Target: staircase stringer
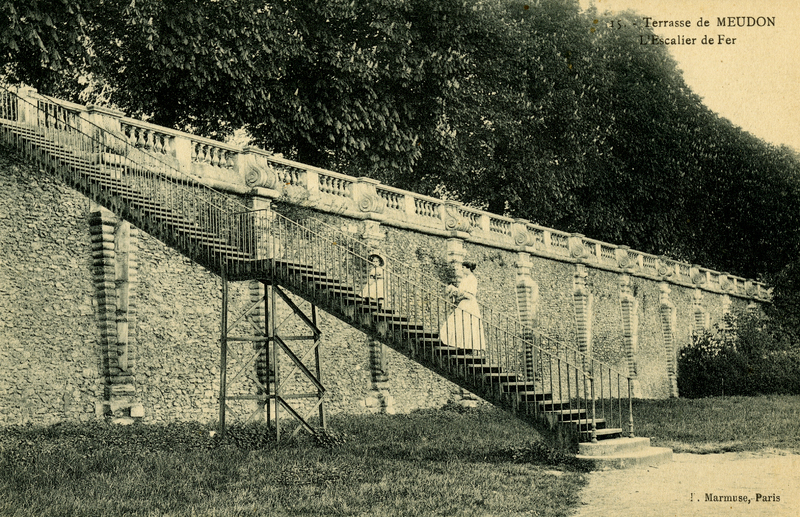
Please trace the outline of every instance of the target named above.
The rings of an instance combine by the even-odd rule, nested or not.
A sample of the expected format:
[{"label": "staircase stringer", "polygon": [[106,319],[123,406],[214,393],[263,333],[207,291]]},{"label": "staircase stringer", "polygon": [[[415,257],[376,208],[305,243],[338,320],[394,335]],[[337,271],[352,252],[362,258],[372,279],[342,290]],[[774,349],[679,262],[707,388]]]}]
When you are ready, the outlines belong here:
[{"label": "staircase stringer", "polygon": [[371,324],[367,319],[361,318],[335,301],[311,291],[300,288],[290,282],[280,282],[281,287],[296,296],[320,308],[350,326],[365,333],[371,338],[391,348],[406,357],[448,380],[454,384],[479,396],[486,401],[504,409],[533,424],[546,433],[551,432],[558,442],[564,443],[577,441],[577,437],[569,429],[553,426],[548,421],[545,430],[541,426],[541,415],[531,406],[520,402],[513,390],[506,392],[488,384],[476,377],[471,378],[461,369],[464,365],[459,365],[458,360],[450,361],[446,355],[426,354],[424,348],[410,339],[403,339],[402,332],[388,331],[385,326]]}]

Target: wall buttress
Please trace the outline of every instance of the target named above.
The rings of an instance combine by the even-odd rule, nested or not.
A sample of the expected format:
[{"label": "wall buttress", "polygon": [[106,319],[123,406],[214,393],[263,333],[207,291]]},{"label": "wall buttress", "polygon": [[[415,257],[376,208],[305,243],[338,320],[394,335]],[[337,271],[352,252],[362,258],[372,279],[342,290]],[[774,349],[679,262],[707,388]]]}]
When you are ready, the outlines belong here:
[{"label": "wall buttress", "polygon": [[97,315],[101,338],[100,342],[103,374],[105,381],[103,414],[113,418],[115,422],[124,423],[144,416],[143,406],[136,401],[134,340],[135,336],[135,301],[133,288],[137,280],[138,266],[135,256],[138,245],[138,231],[127,222],[118,220],[116,216],[107,210],[96,206],[89,215],[92,250],[93,277],[97,302]]},{"label": "wall buttress", "polygon": [[669,297],[671,290],[666,282],[659,283],[660,294],[659,298],[660,306],[660,318],[666,356],[666,360],[668,387],[670,397],[678,397],[677,374],[677,360],[675,346],[676,312],[675,306],[671,301]]},{"label": "wall buttress", "polygon": [[620,288],[620,301],[622,317],[622,331],[624,351],[627,363],[627,372],[629,376],[633,378],[633,386],[634,394],[638,393],[638,383],[636,378],[638,373],[638,366],[636,360],[636,355],[638,351],[639,326],[638,311],[638,303],[633,293],[632,281],[630,275],[622,275],[619,282]]}]

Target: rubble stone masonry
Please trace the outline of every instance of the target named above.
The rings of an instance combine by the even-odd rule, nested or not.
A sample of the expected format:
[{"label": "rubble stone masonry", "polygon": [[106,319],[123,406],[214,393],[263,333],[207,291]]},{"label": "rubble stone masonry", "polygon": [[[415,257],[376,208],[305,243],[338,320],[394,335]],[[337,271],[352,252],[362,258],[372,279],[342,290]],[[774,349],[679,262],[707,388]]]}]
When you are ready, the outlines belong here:
[{"label": "rubble stone masonry", "polygon": [[[0,424],[37,423],[105,418],[157,422],[184,420],[216,422],[218,405],[221,280],[142,231],[129,226],[48,174],[12,158],[0,148]],[[478,301],[535,326],[561,342],[577,344],[624,373],[633,372],[637,379],[637,396],[663,398],[674,395],[674,355],[696,330],[719,321],[723,314],[753,301],[672,283],[668,289],[658,281],[617,271],[584,265],[578,237],[571,239],[576,248],[571,259],[559,260],[468,241],[462,220],[448,221],[449,234],[433,234],[381,224],[379,219],[347,217],[275,202],[275,209],[301,221],[306,217],[320,218],[369,243],[376,252],[398,257],[447,283],[450,264],[466,259],[477,263]],[[418,408],[439,407],[450,401],[470,399],[460,388],[397,353],[369,340],[366,335],[320,311],[322,378],[329,395],[325,402],[328,413],[407,412]],[[260,286],[242,282],[231,284],[231,312],[242,311],[261,296]]]},{"label": "rubble stone masonry", "polygon": [[[125,223],[48,174],[15,160],[2,148],[0,158],[0,424],[49,423],[65,420],[140,419],[146,422],[189,420],[214,423],[218,416],[221,279],[134,227],[124,236]],[[323,362],[322,373],[327,390],[326,407],[329,414],[373,412],[374,381],[370,371],[371,349],[366,335],[321,312]],[[389,372],[383,384],[398,411],[441,406],[460,394],[460,388],[388,348],[383,355],[383,366]],[[232,312],[243,311],[252,297],[250,283],[231,283]],[[127,242],[127,270],[119,267],[120,242]]]}]

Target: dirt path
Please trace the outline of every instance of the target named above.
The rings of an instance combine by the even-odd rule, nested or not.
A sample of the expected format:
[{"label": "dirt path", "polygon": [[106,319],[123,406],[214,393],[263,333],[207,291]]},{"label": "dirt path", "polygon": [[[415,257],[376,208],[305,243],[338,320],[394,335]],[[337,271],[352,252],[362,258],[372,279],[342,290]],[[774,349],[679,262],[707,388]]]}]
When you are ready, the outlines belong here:
[{"label": "dirt path", "polygon": [[581,505],[574,517],[611,517],[620,516],[631,517],[740,516],[800,516],[800,455],[774,451],[766,453],[734,453],[699,455],[693,454],[674,454],[672,463],[658,466],[624,470],[595,471],[589,475],[589,483],[581,496]]}]

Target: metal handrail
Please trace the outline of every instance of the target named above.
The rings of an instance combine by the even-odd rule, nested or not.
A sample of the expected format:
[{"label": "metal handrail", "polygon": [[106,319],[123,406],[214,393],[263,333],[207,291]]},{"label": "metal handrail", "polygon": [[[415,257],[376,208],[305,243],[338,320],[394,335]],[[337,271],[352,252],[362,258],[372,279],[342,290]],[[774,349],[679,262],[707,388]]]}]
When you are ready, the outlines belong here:
[{"label": "metal handrail", "polygon": [[[163,229],[167,239],[185,254],[218,270],[244,262],[252,270],[267,268],[274,274],[275,249],[285,241],[314,243],[314,251],[310,253],[302,246],[292,251],[304,253],[305,263],[316,266],[320,272],[332,270],[335,274],[331,277],[354,293],[365,283],[370,266],[367,245],[318,220],[311,219],[302,225],[271,210],[242,212],[243,204],[205,185],[197,178],[185,174],[154,156],[133,146],[125,139],[89,122],[90,135],[56,110],[50,113],[22,98],[36,113],[44,113],[47,123],[32,129],[18,125],[18,134],[4,132],[20,145],[20,139],[41,139],[38,145],[50,149],[36,158],[60,169],[74,182],[85,186],[93,196],[116,204],[127,195],[127,205],[113,206],[148,223],[147,209],[130,207],[151,202],[183,218],[173,223],[181,225],[182,231]],[[590,386],[592,404],[591,419],[595,423],[594,392],[598,371],[602,398],[604,376],[631,379],[576,350],[563,354],[552,354],[525,336],[531,329],[507,317],[492,316],[488,318],[461,311],[460,321],[451,319],[459,307],[441,295],[445,284],[398,261],[392,260],[382,268],[388,294],[383,308],[403,315],[408,323],[399,325],[399,335],[393,329],[392,340],[411,349],[413,355],[428,354],[431,360],[437,360],[435,347],[422,347],[409,331],[413,329],[446,340],[455,339],[457,347],[479,352],[481,363],[462,355],[445,365],[472,375],[473,381],[495,390],[527,395],[531,386],[549,384],[551,397],[559,396],[561,416],[572,415],[573,401],[579,415],[589,415],[587,381]],[[202,230],[207,233],[205,249],[191,235]],[[513,376],[521,383],[508,388],[502,379]],[[96,184],[105,180],[105,186],[118,192],[111,196]],[[622,394],[618,385],[617,394],[620,423]],[[102,176],[104,165],[115,171],[112,176]],[[410,271],[424,281],[409,281]],[[339,293],[340,313],[347,315]],[[322,289],[320,295],[330,296],[330,289]],[[386,312],[384,324],[395,316]],[[534,413],[540,407],[534,394]],[[316,231],[307,225],[314,225],[325,231]],[[55,104],[66,111],[76,110]],[[275,239],[275,229],[283,239]],[[19,96],[2,88],[19,100]],[[579,384],[584,385],[582,398]],[[14,111],[19,117],[19,104]],[[609,397],[614,392],[609,384]]]},{"label": "metal handrail", "polygon": [[[517,319],[506,316],[500,316],[505,320],[512,322],[514,327],[519,329],[520,333],[536,336],[550,343],[550,347],[560,350],[565,350],[575,354],[574,361],[578,361],[583,364],[590,360],[590,356],[576,347],[551,336],[539,329],[526,325]],[[440,292],[444,292],[447,286],[438,278],[408,264],[390,253],[381,250],[380,254],[387,259],[388,267],[401,266],[426,282],[438,286]],[[364,241],[352,236],[321,220],[314,218],[307,218],[313,220],[315,225],[325,227],[328,232],[336,235],[336,239],[363,243]],[[479,302],[481,315],[496,313],[489,305]],[[258,211],[248,210],[233,215],[235,217],[245,213],[252,213]],[[613,372],[617,370],[612,368]]]},{"label": "metal handrail", "polygon": [[[192,182],[213,193],[217,199],[224,199],[228,203],[232,202],[239,205],[241,212],[235,212],[229,215],[236,217],[239,213],[250,212],[249,208],[235,199],[204,184],[202,179],[179,170],[162,160],[157,154],[139,150],[150,158],[156,160],[159,165],[169,169],[171,173]],[[530,335],[534,335],[550,343],[557,350],[565,349],[570,352],[579,354],[574,358],[584,364],[591,358],[585,352],[581,352],[577,347],[549,335],[543,331],[524,324],[517,319],[504,315],[500,318],[513,322]],[[397,257],[382,251],[381,253],[388,259],[391,264],[399,264],[425,280],[439,285],[442,292],[447,287],[437,278],[410,266]],[[49,96],[38,95],[63,109],[77,113],[80,106],[65,102]],[[88,121],[82,121],[91,125],[96,131],[100,131],[111,136],[117,141],[130,148],[130,145],[127,140],[104,129]],[[482,315],[495,313],[491,307],[478,301]],[[355,239],[339,231],[340,238],[350,240]],[[212,202],[210,203],[216,208],[221,209]],[[319,220],[319,224],[326,224]],[[330,227],[333,232],[336,228]]]}]

